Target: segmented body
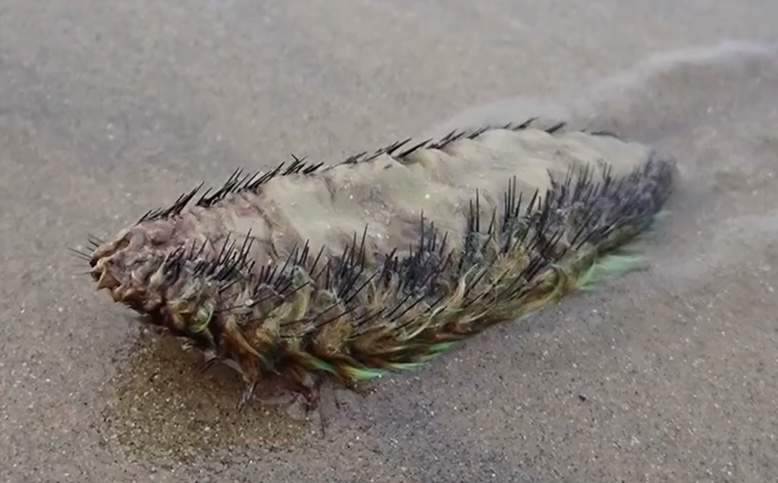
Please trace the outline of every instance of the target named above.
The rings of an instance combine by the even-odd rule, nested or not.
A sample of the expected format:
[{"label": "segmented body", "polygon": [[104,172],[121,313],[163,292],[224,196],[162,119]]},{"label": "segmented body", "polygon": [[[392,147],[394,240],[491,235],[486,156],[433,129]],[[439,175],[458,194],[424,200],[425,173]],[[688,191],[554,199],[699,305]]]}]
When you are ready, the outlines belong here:
[{"label": "segmented body", "polygon": [[298,160],[264,174],[244,175],[237,171],[221,189],[198,196],[199,188],[183,196],[170,208],[153,211],[106,243],[96,244],[89,260],[99,288],[109,288],[115,301],[124,303],[180,336],[191,339],[215,360],[229,360],[245,376],[249,397],[263,378],[278,377],[315,406],[319,384],[327,377],[345,383],[416,367],[459,342],[501,322],[513,320],[542,308],[585,285],[604,258],[645,230],[671,193],[675,161],[643,145],[625,142],[611,135],[564,131],[561,123],[541,130],[526,123],[458,133],[414,145],[409,140],[327,167]]}]

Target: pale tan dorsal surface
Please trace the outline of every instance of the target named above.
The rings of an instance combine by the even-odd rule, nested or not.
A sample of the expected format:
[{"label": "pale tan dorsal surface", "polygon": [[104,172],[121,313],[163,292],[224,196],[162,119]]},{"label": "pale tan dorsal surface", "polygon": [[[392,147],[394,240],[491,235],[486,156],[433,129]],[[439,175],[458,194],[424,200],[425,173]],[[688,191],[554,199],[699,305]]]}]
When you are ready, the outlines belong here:
[{"label": "pale tan dorsal surface", "polygon": [[420,149],[401,159],[384,154],[370,161],[332,166],[311,176],[297,175],[277,177],[265,184],[258,195],[248,199],[262,215],[258,220],[253,210],[247,210],[245,216],[230,215],[228,223],[239,235],[247,235],[249,228],[258,241],[257,262],[264,263],[272,258],[283,259],[294,249],[308,242],[312,253],[324,247],[327,255],[339,255],[356,235],[358,243],[367,225],[366,254],[371,257],[387,253],[396,248],[402,253],[418,243],[421,215],[448,236],[447,243],[451,249],[461,245],[471,201],[478,195],[483,225],[488,224],[494,207],[499,208],[509,182],[515,175],[518,193],[528,202],[538,190],[542,196],[550,186],[552,174],[558,180],[563,179],[571,166],[602,166],[604,162],[611,166],[613,175],[625,175],[649,159],[652,149],[642,144],[622,141],[610,136],[599,136],[577,131],[549,133],[541,129],[528,128],[516,131],[503,129],[490,130],[473,139],[462,138],[439,149]]}]

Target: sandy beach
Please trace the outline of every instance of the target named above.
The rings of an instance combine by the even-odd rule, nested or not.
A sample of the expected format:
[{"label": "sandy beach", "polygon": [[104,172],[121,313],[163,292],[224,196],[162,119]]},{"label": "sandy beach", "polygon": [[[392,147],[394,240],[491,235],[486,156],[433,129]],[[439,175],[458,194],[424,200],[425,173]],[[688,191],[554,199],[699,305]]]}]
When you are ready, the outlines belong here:
[{"label": "sandy beach", "polygon": [[[0,455],[1,482],[513,482],[778,482],[778,2],[765,0],[593,1],[331,0],[204,0],[197,2],[54,0],[47,2],[0,1],[0,296]],[[675,154],[681,175],[666,218],[642,245],[650,264],[592,293],[577,295],[529,320],[493,329],[419,372],[383,379],[362,393],[332,392],[325,407],[328,431],[283,406],[257,406],[238,414],[235,407],[242,385],[228,367],[197,374],[198,355],[146,329],[128,312],[94,289],[67,247],[83,246],[89,233],[108,235],[203,181],[216,185],[238,167],[267,168],[294,155],[330,162],[404,138],[485,122],[519,121],[537,115],[566,119],[574,126],[608,129]]]}]

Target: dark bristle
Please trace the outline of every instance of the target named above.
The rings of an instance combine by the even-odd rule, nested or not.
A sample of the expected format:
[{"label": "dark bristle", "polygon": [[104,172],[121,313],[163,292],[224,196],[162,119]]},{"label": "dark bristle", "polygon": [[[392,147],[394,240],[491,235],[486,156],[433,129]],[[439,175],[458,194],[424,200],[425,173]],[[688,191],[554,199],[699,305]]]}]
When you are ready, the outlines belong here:
[{"label": "dark bristle", "polygon": [[454,129],[446,135],[441,138],[438,142],[432,144],[432,146],[435,146],[435,149],[447,143],[456,135],[457,135],[458,131],[457,129]]},{"label": "dark bristle", "polygon": [[153,210],[147,212],[139,219],[138,223],[162,219],[180,214],[182,211],[196,194],[202,189],[204,183],[200,183],[199,185],[190,191],[179,196],[177,200],[168,208]]},{"label": "dark bristle", "polygon": [[606,130],[599,130],[595,131],[587,131],[589,135],[596,136],[611,137],[616,139],[621,140],[620,136],[614,132]]},{"label": "dark bristle", "polygon": [[545,131],[550,134],[551,134],[555,133],[561,129],[566,125],[566,122],[558,122],[558,123],[549,128],[548,127]]},{"label": "dark bristle", "polygon": [[412,138],[407,138],[401,141],[397,141],[383,148],[377,150],[370,156],[362,160],[362,162],[369,162],[375,159],[384,154],[389,154],[387,155],[393,156],[396,151],[406,144],[412,140]]},{"label": "dark bristle", "polygon": [[526,129],[534,122],[538,119],[537,117],[533,117],[520,124],[513,128],[513,130],[517,131],[519,130]]},{"label": "dark bristle", "polygon": [[250,173],[243,174],[242,169],[237,169],[222,187],[209,196],[207,193],[201,197],[196,206],[207,207],[211,206],[225,199],[229,196],[242,190],[247,189],[248,186],[252,186],[256,183],[259,172]]},{"label": "dark bristle", "polygon": [[79,258],[83,260],[87,261],[91,260],[91,255],[78,249],[70,247],[66,247],[67,249]]},{"label": "dark bristle", "polygon": [[493,236],[495,232],[497,213],[497,209],[496,207],[492,210],[492,214],[490,220],[489,226],[487,230],[487,234],[490,236]]},{"label": "dark bristle", "polygon": [[432,142],[426,147],[429,149],[440,149],[447,145],[457,134],[459,130],[452,130],[452,131],[438,140],[439,141]]},{"label": "dark bristle", "polygon": [[493,128],[488,126],[475,130],[467,136],[468,139],[473,140],[485,132]]},{"label": "dark bristle", "polygon": [[409,137],[402,141],[394,143],[389,147],[385,148],[385,153],[391,155],[393,155],[395,151],[399,149],[404,146],[412,140],[413,139]]},{"label": "dark bristle", "polygon": [[93,250],[97,248],[105,242],[101,239],[93,235],[89,234],[88,233],[87,239],[88,237],[88,241],[87,246],[91,249]]},{"label": "dark bristle", "polygon": [[292,153],[290,154],[294,161],[287,169],[283,175],[297,174],[304,166],[305,157],[299,158]]},{"label": "dark bristle", "polygon": [[433,140],[432,139],[428,139],[424,141],[423,141],[400,153],[397,157],[401,159],[406,157],[419,149],[423,148],[424,147],[429,143]]},{"label": "dark bristle", "polygon": [[350,156],[344,160],[341,164],[346,165],[359,163],[366,155],[368,153],[365,151],[358,153]]},{"label": "dark bristle", "polygon": [[324,162],[318,162],[320,163],[310,165],[303,169],[303,174],[308,175],[312,174],[321,168],[324,164]]},{"label": "dark bristle", "polygon": [[434,149],[443,149],[452,143],[466,136],[468,132],[464,131],[452,131],[451,133],[436,143],[432,144],[430,147]]}]

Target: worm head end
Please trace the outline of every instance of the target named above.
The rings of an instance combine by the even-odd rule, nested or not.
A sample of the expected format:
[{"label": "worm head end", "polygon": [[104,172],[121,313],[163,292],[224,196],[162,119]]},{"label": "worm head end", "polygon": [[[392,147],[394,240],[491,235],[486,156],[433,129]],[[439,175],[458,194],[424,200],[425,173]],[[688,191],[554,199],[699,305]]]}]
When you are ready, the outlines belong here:
[{"label": "worm head end", "polygon": [[150,277],[160,266],[164,258],[164,253],[150,243],[148,237],[142,229],[136,228],[122,230],[111,240],[97,244],[90,256],[89,263],[91,267],[89,273],[96,285],[97,290],[108,290],[115,302],[123,303],[140,312],[148,312],[156,297],[148,291],[148,281]]}]

